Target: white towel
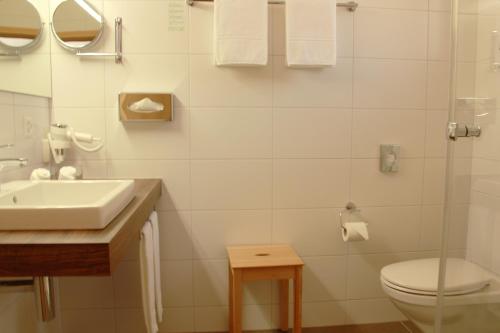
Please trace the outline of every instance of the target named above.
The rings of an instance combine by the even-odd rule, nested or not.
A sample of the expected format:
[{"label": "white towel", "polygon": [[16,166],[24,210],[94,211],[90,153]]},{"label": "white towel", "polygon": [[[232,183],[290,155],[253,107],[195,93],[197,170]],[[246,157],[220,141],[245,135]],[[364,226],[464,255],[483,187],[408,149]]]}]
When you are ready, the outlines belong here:
[{"label": "white towel", "polygon": [[160,258],[160,239],[159,232],[158,215],[156,211],[152,211],[154,212],[150,215],[150,222],[152,226],[153,233],[154,251],[154,265],[155,273],[154,271],[155,283],[155,298],[157,321],[160,323],[163,319],[163,315],[162,294],[161,287]]},{"label": "white towel", "polygon": [[76,180],[77,176],[77,170],[75,167],[69,166],[65,166],[60,169],[59,172],[58,180]]},{"label": "white towel", "polygon": [[295,67],[309,66],[316,67],[335,66],[336,62],[336,0],[286,0],[286,32],[287,60],[288,66]]},{"label": "white towel", "polygon": [[268,61],[268,5],[267,0],[215,0],[214,17],[214,44],[215,64],[219,66],[230,65],[242,66],[261,65],[266,65]]},{"label": "white towel", "polygon": [[34,181],[37,180],[50,180],[51,178],[51,174],[49,170],[43,168],[39,168],[34,170],[33,170],[30,176],[30,180]]},{"label": "white towel", "polygon": [[147,331],[149,333],[158,333],[158,325],[156,311],[155,283],[154,252],[154,243],[153,228],[151,222],[147,221],[142,228],[140,246],[140,261],[141,273],[142,295],[142,299],[144,315]]}]

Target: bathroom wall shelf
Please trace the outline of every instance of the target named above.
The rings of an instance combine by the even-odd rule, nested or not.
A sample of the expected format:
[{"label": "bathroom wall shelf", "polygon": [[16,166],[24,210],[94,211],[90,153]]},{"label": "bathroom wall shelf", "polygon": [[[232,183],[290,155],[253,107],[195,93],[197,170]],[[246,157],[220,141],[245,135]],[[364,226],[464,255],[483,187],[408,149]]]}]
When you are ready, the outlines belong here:
[{"label": "bathroom wall shelf", "polygon": [[133,240],[138,239],[143,225],[148,218],[161,194],[161,180],[155,179],[135,180],[135,198],[104,230],[72,231],[14,231],[0,232],[0,277],[33,276],[103,276],[110,275],[115,269],[123,258]]},{"label": "bathroom wall shelf", "polygon": [[[347,9],[352,12],[356,11],[356,10],[359,5],[357,2],[353,1],[348,1],[350,2],[342,3],[337,3],[337,7],[342,7]],[[186,0],[186,4],[190,6],[192,6],[197,2],[212,2],[215,0]],[[268,0],[268,3],[274,5],[280,4],[284,4],[287,2],[284,0]]]}]

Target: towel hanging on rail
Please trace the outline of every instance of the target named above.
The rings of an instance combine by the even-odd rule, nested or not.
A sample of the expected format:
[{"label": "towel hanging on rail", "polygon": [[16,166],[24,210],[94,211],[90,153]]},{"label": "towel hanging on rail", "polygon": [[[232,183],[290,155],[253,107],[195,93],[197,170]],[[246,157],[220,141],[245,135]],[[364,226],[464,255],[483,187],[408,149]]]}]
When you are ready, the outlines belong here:
[{"label": "towel hanging on rail", "polygon": [[286,0],[286,36],[287,62],[289,67],[319,67],[332,66],[336,65],[336,0]]},{"label": "towel hanging on rail", "polygon": [[221,66],[259,66],[266,65],[268,61],[268,15],[267,0],[215,0],[214,29],[214,52],[216,65]]}]

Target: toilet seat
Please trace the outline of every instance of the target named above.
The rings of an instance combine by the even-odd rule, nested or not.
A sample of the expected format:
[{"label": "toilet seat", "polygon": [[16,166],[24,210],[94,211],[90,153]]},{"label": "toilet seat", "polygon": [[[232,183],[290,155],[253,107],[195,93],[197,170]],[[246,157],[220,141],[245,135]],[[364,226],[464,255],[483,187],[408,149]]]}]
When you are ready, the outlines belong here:
[{"label": "toilet seat", "polygon": [[[431,259],[425,259],[415,260],[397,263],[384,267],[381,272],[381,281],[384,286],[400,293],[412,294],[412,295],[435,298],[438,292],[439,262],[439,258],[433,258]],[[490,283],[491,275],[486,271],[477,265],[462,259],[452,258],[447,260],[447,270],[444,295],[449,296],[466,295],[477,291],[485,287]]]}]

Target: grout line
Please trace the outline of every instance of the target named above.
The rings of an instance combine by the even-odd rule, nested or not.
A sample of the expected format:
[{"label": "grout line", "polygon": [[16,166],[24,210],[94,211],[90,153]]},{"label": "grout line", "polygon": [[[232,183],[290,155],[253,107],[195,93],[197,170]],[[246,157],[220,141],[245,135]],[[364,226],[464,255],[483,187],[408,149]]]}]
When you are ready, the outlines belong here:
[{"label": "grout line", "polygon": [[413,332],[404,322],[400,322],[403,327],[410,333],[414,333]]},{"label": "grout line", "polygon": [[189,177],[189,234],[191,241],[190,249],[191,247],[191,299],[192,307],[191,311],[192,319],[192,325],[193,331],[197,332],[197,317],[195,309],[196,304],[195,285],[195,251],[193,239],[193,233],[192,204],[193,200],[192,179],[192,123],[193,117],[191,101],[192,99],[192,87],[191,49],[192,45],[191,40],[191,31],[190,31],[192,16],[192,11],[195,7],[188,6],[186,15],[187,17],[187,33],[188,43],[187,47],[188,51],[187,60],[187,106],[189,109],[188,139]]}]

